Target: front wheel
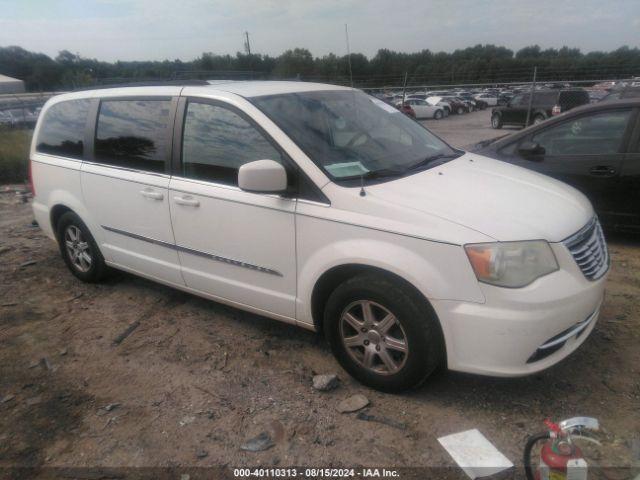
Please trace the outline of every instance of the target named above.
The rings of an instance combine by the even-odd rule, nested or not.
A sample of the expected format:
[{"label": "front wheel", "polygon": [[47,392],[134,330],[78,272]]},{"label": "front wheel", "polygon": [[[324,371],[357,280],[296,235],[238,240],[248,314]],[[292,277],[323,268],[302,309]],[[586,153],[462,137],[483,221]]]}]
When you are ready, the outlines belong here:
[{"label": "front wheel", "polygon": [[443,116],[443,111],[441,110],[436,110],[436,112],[434,114],[434,118],[438,120],[442,118]]},{"label": "front wheel", "polygon": [[465,111],[463,107],[458,107],[456,111],[456,112],[458,115],[462,115]]},{"label": "front wheel", "polygon": [[372,275],[361,275],[348,280],[336,288],[329,298],[325,310],[324,322],[325,332],[335,356],[344,369],[360,382],[375,389],[388,392],[396,392],[420,385],[443,361],[444,346],[439,325],[434,313],[426,301],[408,287],[386,278]]}]

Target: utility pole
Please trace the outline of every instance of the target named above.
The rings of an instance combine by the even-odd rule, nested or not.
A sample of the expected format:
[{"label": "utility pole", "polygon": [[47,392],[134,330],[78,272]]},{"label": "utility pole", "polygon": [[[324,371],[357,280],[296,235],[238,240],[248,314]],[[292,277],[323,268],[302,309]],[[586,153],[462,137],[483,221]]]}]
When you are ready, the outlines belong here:
[{"label": "utility pole", "polygon": [[249,36],[249,32],[247,31],[244,32],[245,40],[244,44],[245,52],[249,55],[251,55],[251,50]]},{"label": "utility pole", "polygon": [[349,42],[348,27],[346,23],[345,26],[345,31],[346,41],[348,60],[348,65],[350,78],[350,82],[352,89],[353,87],[353,78],[351,60],[350,46]]},{"label": "utility pole", "polygon": [[406,96],[406,88],[408,76],[408,72],[405,72],[403,84],[403,94],[402,92],[403,97],[402,101],[402,105],[403,107],[405,102]]},{"label": "utility pole", "polygon": [[533,77],[533,79],[530,94],[529,102],[527,112],[525,127],[527,127],[529,124],[530,117],[535,90],[536,84],[537,70],[537,66],[534,66]]}]

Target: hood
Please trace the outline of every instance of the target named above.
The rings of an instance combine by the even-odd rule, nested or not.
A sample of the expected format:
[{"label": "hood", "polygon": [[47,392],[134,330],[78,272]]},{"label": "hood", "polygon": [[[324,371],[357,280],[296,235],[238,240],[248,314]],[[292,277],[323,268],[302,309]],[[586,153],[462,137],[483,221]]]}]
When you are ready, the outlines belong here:
[{"label": "hood", "polygon": [[433,215],[476,231],[500,241],[509,241],[542,239],[552,242],[561,241],[579,230],[593,217],[594,213],[590,203],[585,196],[572,187],[549,177],[503,162],[478,155],[467,153],[461,157],[431,169],[393,181],[365,187],[368,194],[380,202],[386,202]]},{"label": "hood", "polygon": [[442,97],[438,96],[434,96],[426,98],[426,101],[431,105],[437,105],[442,99]]}]

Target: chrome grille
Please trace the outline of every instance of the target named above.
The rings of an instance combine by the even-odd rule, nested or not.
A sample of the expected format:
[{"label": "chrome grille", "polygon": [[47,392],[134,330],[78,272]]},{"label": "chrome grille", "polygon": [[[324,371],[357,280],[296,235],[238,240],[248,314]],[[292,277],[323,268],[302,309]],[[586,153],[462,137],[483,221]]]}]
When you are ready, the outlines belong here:
[{"label": "chrome grille", "polygon": [[588,224],[575,234],[568,238],[563,242],[570,252],[579,267],[587,279],[591,280],[595,280],[603,276],[607,271],[609,267],[609,257],[602,229],[596,217],[594,217]]}]

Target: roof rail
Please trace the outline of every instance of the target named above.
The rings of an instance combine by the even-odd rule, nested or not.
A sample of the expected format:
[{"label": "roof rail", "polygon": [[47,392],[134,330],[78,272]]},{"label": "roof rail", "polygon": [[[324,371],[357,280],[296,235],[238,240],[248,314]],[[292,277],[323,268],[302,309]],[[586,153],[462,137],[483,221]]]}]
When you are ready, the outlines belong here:
[{"label": "roof rail", "polygon": [[95,85],[78,88],[73,90],[74,91],[96,90],[116,88],[131,87],[161,86],[198,86],[211,85],[205,80],[161,80],[159,81],[146,81],[122,83],[101,85]]}]

